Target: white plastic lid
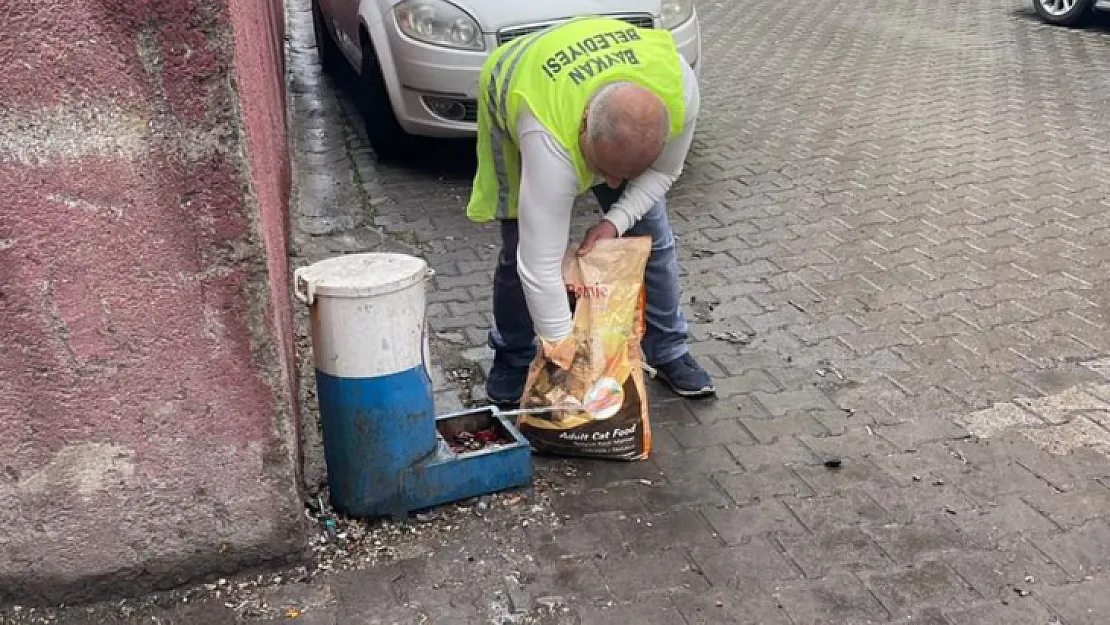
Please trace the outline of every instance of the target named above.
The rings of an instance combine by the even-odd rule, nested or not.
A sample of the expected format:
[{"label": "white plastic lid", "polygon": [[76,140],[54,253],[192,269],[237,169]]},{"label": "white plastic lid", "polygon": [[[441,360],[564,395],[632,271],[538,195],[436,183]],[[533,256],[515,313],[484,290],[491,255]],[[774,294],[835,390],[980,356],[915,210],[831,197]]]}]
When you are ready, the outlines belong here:
[{"label": "white plastic lid", "polygon": [[318,295],[347,298],[370,297],[389,293],[407,288],[423,281],[432,274],[423,259],[403,254],[385,253],[365,253],[335,257],[295,270],[295,288],[297,297],[310,306]]}]

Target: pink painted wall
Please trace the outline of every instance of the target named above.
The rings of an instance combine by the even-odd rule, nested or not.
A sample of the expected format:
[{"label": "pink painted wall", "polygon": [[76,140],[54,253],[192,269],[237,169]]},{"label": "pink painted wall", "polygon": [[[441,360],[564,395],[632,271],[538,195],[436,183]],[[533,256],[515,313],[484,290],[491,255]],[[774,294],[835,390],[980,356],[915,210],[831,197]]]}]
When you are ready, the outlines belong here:
[{"label": "pink painted wall", "polygon": [[268,257],[269,284],[276,335],[280,337],[281,359],[286,378],[284,386],[295,397],[293,381],[295,377],[294,326],[290,299],[287,242],[291,174],[286,129],[286,104],[284,50],[284,12],[281,0],[230,0],[230,16],[234,28],[235,66],[253,190],[261,220],[261,230]]},{"label": "pink painted wall", "polygon": [[0,27],[0,241],[0,602],[77,600],[103,592],[137,592],[300,552],[303,547],[296,470],[293,349],[285,234],[290,175],[285,133],[282,8],[279,0],[44,0],[8,4]]}]

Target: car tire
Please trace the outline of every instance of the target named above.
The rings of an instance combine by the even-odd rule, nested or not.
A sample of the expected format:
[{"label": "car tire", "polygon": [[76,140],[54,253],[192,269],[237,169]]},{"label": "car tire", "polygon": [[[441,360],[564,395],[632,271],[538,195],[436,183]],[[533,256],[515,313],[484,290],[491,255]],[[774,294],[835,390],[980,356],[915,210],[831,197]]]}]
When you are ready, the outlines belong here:
[{"label": "car tire", "polygon": [[1076,0],[1070,8],[1065,8],[1066,4],[1065,0],[1032,0],[1034,9],[1038,16],[1048,23],[1063,26],[1078,26],[1084,24],[1093,16],[1095,0]]},{"label": "car tire", "polygon": [[313,0],[311,4],[313,27],[317,50],[322,69],[326,72],[332,72],[339,67],[342,60],[342,54],[325,23],[322,11],[317,1]]},{"label": "car tire", "polygon": [[367,41],[363,41],[360,77],[361,92],[360,109],[370,144],[380,161],[393,161],[405,158],[411,155],[412,147],[412,137],[406,133],[397,120],[393,110],[383,75],[372,46]]}]

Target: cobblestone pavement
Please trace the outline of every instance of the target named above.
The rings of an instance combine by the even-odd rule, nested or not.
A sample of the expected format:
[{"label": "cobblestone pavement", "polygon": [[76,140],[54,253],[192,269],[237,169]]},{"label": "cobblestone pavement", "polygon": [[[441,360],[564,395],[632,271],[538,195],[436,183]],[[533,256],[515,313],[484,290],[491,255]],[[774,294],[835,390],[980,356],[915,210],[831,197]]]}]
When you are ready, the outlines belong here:
[{"label": "cobblestone pavement", "polygon": [[[650,461],[628,465],[537,459],[537,489],[522,500],[502,496],[486,516],[446,515],[419,540],[418,526],[406,526],[390,561],[261,590],[268,607],[299,606],[301,623],[655,623],[991,625],[1103,625],[1110,616],[1110,299],[1110,24],[1074,31],[1039,24],[1023,0],[981,0],[977,2],[704,0],[699,3],[706,36],[702,118],[687,172],[670,197],[693,328],[692,350],[717,378],[720,400],[688,404],[656,392],[651,412],[658,449]],[[318,72],[305,0],[292,0],[290,54],[300,199],[292,217],[297,264],[352,250],[399,249],[426,256],[438,272],[430,306],[441,411],[480,401],[496,231],[464,220],[469,178],[467,144],[431,143],[432,162],[400,168],[375,165],[352,100]],[[250,620],[221,599],[201,596],[186,609],[162,603],[98,622],[229,623]],[[305,431],[310,486],[323,480],[312,424]],[[577,231],[593,220],[591,203],[582,202]]]},{"label": "cobblestone pavement", "polygon": [[[670,199],[693,324],[693,350],[717,378],[722,397],[714,403],[684,403],[659,394],[651,406],[659,453],[640,465],[568,464],[537,462],[560,493],[549,502],[564,526],[524,532],[531,561],[516,571],[520,586],[509,605],[528,615],[557,604],[552,623],[857,623],[1091,625],[1110,619],[1110,384],[1106,245],[1110,237],[1110,29],[1064,30],[1035,21],[1025,2],[927,3],[908,0],[790,3],[766,0],[699,3],[705,27],[704,113],[687,172]],[[473,360],[475,382],[489,362],[484,340],[490,321],[490,272],[497,249],[496,231],[467,223],[462,211],[469,188],[467,167],[422,171],[372,166],[357,131],[351,137],[373,207],[373,225],[422,247],[437,272],[430,319],[446,345],[436,353],[449,370]],[[460,600],[486,618],[506,589],[496,583]],[[392,589],[399,603],[428,589],[403,578]],[[578,228],[593,222],[593,205],[583,201]],[[424,612],[436,622],[462,622],[433,609]],[[440,387],[469,398],[466,382]],[[340,102],[347,120],[358,117],[350,99]],[[727,339],[734,331],[750,338],[741,345]]]},{"label": "cobblestone pavement", "polygon": [[[789,3],[762,1],[700,2],[706,32],[703,118],[687,172],[670,199],[693,324],[693,350],[717,377],[722,398],[712,403],[684,403],[659,395],[651,406],[659,449],[651,461],[627,467],[578,463],[575,478],[551,477],[563,492],[552,504],[565,527],[528,534],[541,580],[526,584],[525,612],[558,596],[566,600],[565,622],[662,623],[1009,623],[1089,625],[1110,619],[1110,403],[1107,269],[1110,215],[1110,28],[1067,30],[1041,25],[1024,2],[928,3],[909,0]],[[439,355],[461,354],[484,368],[496,232],[464,220],[468,172],[441,174],[382,167],[370,174],[375,226],[423,246],[438,273],[431,323],[455,348]],[[593,206],[583,202],[578,227],[591,223]],[[400,598],[413,587],[401,580],[394,589]],[[480,612],[493,591],[483,587]]]}]

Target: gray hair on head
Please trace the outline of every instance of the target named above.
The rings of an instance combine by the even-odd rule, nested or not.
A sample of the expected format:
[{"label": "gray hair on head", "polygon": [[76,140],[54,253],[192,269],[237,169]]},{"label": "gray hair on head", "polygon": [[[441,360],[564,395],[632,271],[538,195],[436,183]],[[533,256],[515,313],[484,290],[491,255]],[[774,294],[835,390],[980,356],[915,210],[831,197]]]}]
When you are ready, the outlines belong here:
[{"label": "gray hair on head", "polygon": [[[661,98],[649,90],[632,81],[617,81],[604,84],[591,97],[587,106],[586,124],[587,128],[586,138],[590,143],[603,142],[651,150],[656,154],[661,151],[669,135],[670,127],[669,113]],[[628,106],[633,99],[627,96],[638,96],[636,106]],[[647,114],[653,110],[662,112],[656,115]]]}]

